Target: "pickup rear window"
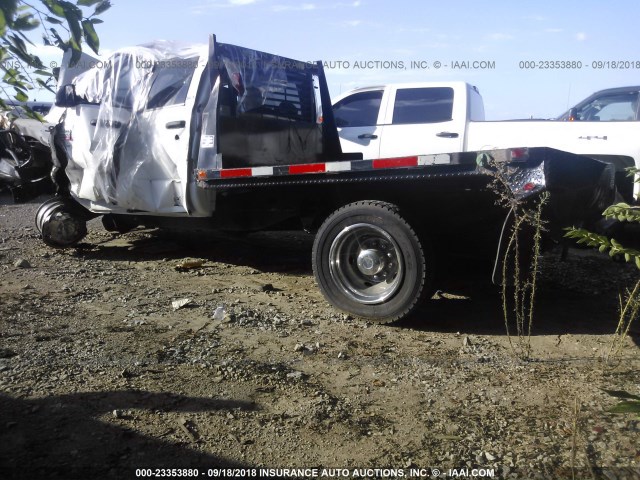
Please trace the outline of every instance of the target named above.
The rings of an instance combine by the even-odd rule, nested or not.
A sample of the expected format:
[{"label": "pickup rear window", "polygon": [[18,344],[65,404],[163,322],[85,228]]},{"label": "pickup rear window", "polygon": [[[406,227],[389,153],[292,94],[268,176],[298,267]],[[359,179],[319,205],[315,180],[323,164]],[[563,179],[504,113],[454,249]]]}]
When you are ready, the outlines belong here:
[{"label": "pickup rear window", "polygon": [[167,66],[158,67],[154,68],[153,78],[148,97],[147,108],[150,109],[179,104],[184,104],[186,99],[190,83],[194,72],[198,62],[198,58],[182,59],[172,59],[166,62]]},{"label": "pickup rear window", "polygon": [[452,88],[448,87],[434,87],[430,88],[406,88],[397,90],[395,99],[392,124],[400,124],[438,123],[452,120],[452,116],[454,93]]}]

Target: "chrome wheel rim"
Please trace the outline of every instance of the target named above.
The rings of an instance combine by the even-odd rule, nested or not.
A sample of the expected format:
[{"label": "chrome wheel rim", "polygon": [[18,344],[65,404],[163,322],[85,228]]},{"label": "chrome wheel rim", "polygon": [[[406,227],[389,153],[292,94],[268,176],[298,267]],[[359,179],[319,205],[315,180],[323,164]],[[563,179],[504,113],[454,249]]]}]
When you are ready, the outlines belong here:
[{"label": "chrome wheel rim", "polygon": [[386,231],[377,226],[364,223],[347,226],[337,235],[332,243],[329,254],[330,272],[332,278],[346,296],[352,300],[365,304],[377,304],[382,303],[392,297],[400,288],[404,271],[404,260],[396,242]]}]

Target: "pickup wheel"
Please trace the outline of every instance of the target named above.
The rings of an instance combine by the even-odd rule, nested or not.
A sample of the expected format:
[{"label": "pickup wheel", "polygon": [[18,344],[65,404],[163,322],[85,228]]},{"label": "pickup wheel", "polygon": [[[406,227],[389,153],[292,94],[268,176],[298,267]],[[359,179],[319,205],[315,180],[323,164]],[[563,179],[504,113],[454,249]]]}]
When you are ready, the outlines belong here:
[{"label": "pickup wheel", "polygon": [[376,201],[361,201],[344,206],[329,216],[320,228],[315,238],[312,255],[314,275],[325,298],[339,309],[381,324],[397,321],[412,312],[430,290],[433,263],[431,250],[424,248],[417,234],[400,214],[398,207],[388,203]]}]

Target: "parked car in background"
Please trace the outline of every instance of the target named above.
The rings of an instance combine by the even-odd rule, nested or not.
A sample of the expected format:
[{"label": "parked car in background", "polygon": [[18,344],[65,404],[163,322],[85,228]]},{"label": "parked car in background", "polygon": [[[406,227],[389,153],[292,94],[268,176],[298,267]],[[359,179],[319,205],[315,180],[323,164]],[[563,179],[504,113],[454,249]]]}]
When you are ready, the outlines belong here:
[{"label": "parked car in background", "polygon": [[607,121],[626,122],[640,120],[640,86],[624,87],[612,88],[598,91],[588,97],[558,117],[558,120],[567,121],[586,121],[591,122],[596,121],[600,122]]}]

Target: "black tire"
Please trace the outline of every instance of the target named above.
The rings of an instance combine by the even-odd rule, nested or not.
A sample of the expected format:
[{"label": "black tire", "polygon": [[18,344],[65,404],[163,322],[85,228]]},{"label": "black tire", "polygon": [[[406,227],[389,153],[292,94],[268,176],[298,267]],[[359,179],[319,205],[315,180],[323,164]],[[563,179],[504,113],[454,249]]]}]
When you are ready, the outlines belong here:
[{"label": "black tire", "polygon": [[412,312],[430,291],[433,277],[433,256],[430,248],[424,248],[420,238],[409,224],[399,213],[398,207],[388,203],[377,201],[360,201],[342,207],[329,216],[319,229],[314,241],[312,256],[312,261],[315,278],[325,298],[340,310],[383,324],[399,320]]}]

